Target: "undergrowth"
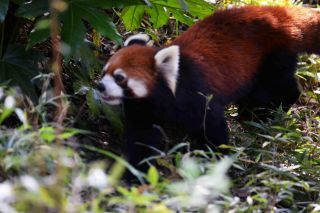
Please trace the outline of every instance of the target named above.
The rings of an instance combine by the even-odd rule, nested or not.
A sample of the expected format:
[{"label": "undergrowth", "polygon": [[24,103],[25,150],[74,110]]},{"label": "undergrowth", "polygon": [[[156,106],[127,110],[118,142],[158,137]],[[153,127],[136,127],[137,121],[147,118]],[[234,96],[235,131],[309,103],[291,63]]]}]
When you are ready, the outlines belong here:
[{"label": "undergrowth", "polygon": [[[241,124],[237,122],[237,110],[231,105],[226,112],[228,119],[230,134],[230,143],[221,147],[229,150],[229,155],[220,158],[211,150],[202,150],[192,149],[192,142],[186,138],[179,141],[171,140],[172,145],[155,157],[159,166],[151,166],[147,174],[143,174],[136,170],[120,157],[113,153],[92,145],[79,143],[83,137],[96,137],[97,133],[90,132],[49,122],[44,119],[54,104],[53,100],[45,100],[35,107],[14,88],[1,87],[0,92],[1,125],[0,132],[0,212],[102,212],[106,211],[119,212],[165,212],[188,211],[223,212],[318,212],[320,208],[320,121],[319,104],[320,98],[319,71],[320,59],[315,56],[301,56],[297,77],[301,84],[303,90],[300,100],[286,113],[280,109],[273,113],[274,119],[263,122],[246,122]],[[126,169],[136,175],[139,182],[130,186],[120,179]],[[101,160],[89,160],[82,154],[88,152],[99,153]]]},{"label": "undergrowth", "polygon": [[[0,5],[6,5],[5,9],[0,9],[0,28],[2,33],[0,53],[1,74],[0,95],[0,211],[5,213],[24,212],[151,212],[155,213],[178,212],[320,212],[320,57],[313,55],[301,55],[298,66],[297,79],[301,86],[302,93],[298,102],[286,113],[280,109],[272,113],[274,118],[263,122],[237,122],[237,108],[231,105],[226,111],[230,136],[229,144],[222,145],[228,154],[224,156],[209,149],[201,150],[187,137],[174,128],[167,132],[163,131],[166,145],[164,150],[157,150],[158,154],[141,162],[150,164],[148,172],[144,174],[136,170],[121,157],[123,126],[120,120],[122,110],[102,105],[96,100],[93,86],[103,65],[96,58],[110,56],[118,47],[121,40],[119,32],[126,38],[129,29],[143,31],[152,36],[156,45],[168,42],[189,26],[218,8],[248,4],[279,5],[289,5],[290,1],[248,1],[214,1],[214,6],[206,1],[185,0],[181,1],[144,0],[92,1],[62,1],[49,6],[47,1],[30,1],[4,0]],[[63,61],[61,69],[63,80],[64,92],[55,97],[52,84],[53,74],[49,72],[51,53],[50,28],[53,18],[47,15],[54,9],[57,14],[56,21],[60,20],[65,23],[55,33],[61,32]],[[137,182],[129,185],[122,179],[127,170],[137,178]],[[54,112],[63,112],[63,122],[56,122]],[[18,30],[12,31],[10,24],[14,22],[19,23]],[[56,110],[61,102],[66,106],[61,110]],[[155,5],[151,10],[149,2]]]}]

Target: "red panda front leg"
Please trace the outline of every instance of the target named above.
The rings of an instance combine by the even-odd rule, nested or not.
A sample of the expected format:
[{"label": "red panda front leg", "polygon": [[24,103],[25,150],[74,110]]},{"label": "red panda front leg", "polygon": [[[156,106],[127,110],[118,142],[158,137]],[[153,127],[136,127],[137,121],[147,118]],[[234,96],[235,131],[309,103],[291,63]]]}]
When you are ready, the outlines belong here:
[{"label": "red panda front leg", "polygon": [[[123,152],[128,162],[137,169],[143,172],[146,172],[150,166],[146,163],[141,163],[141,161],[145,159],[154,155],[158,154],[160,153],[156,153],[151,149],[154,148],[159,149],[159,147],[162,143],[162,135],[160,131],[156,127],[152,125],[144,126],[145,127],[131,125],[126,127],[125,140],[123,147]],[[132,179],[131,175],[127,175],[126,179]]]},{"label": "red panda front leg", "polygon": [[[129,100],[124,102],[125,124],[125,140],[123,146],[123,153],[129,163],[136,168],[142,172],[146,172],[149,166],[145,163],[140,164],[142,160],[154,155],[159,154],[154,152],[152,148],[161,149],[162,144],[162,134],[157,127],[160,123],[155,117],[152,112],[152,109],[148,103],[144,101],[134,100]],[[126,179],[130,181],[135,178],[131,174],[127,174]]]}]

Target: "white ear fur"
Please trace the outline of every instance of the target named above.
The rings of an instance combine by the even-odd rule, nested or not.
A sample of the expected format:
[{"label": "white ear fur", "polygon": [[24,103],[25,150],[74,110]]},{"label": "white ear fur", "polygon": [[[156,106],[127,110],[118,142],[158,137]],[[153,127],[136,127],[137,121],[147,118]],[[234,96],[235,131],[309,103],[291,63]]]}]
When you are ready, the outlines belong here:
[{"label": "white ear fur", "polygon": [[103,67],[102,71],[107,71],[108,67],[109,67],[109,63],[108,63]]},{"label": "white ear fur", "polygon": [[155,56],[155,60],[158,71],[162,73],[164,77],[167,82],[170,89],[172,90],[172,91],[174,95],[176,91],[177,79],[178,77],[180,53],[179,46],[175,45],[173,45],[159,51]]},{"label": "white ear fur", "polygon": [[154,42],[153,42],[147,34],[143,34],[141,33],[139,34],[133,35],[127,38],[125,42],[124,41],[124,46],[129,46],[131,42],[134,42],[132,41],[136,40],[139,41],[135,43],[144,43],[148,46],[152,46]]}]

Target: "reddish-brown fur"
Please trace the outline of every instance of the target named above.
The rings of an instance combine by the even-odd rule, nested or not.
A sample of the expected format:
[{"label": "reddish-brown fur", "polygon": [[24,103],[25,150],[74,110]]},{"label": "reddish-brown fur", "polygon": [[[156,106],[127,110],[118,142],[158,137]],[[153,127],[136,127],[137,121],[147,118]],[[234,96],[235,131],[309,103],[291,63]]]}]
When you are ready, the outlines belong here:
[{"label": "reddish-brown fur", "polygon": [[153,87],[155,79],[155,63],[153,58],[156,53],[156,49],[151,48],[147,48],[143,46],[139,45],[133,45],[129,48],[120,49],[116,54],[114,58],[113,56],[109,61],[110,66],[108,67],[107,72],[108,74],[113,75],[114,71],[119,68],[123,69],[126,73],[129,78],[135,78],[144,80],[150,92]]},{"label": "reddish-brown fur", "polygon": [[257,71],[263,56],[276,49],[285,49],[291,52],[310,52],[316,48],[320,49],[320,45],[314,46],[316,42],[320,42],[320,19],[319,12],[305,8],[291,7],[293,8],[275,7],[263,7],[249,6],[247,7],[237,8],[219,11],[199,22],[175,40],[173,44],[179,45],[182,53],[188,55],[200,62],[204,68],[204,74],[212,87],[216,92],[228,94],[235,92],[239,87],[248,84]]},{"label": "reddish-brown fur", "polygon": [[[320,43],[320,17],[319,12],[311,9],[298,7],[266,7],[248,6],[245,7],[229,9],[218,11],[204,20],[200,21],[172,42],[173,45],[179,45],[181,54],[189,56],[196,62],[202,66],[202,70],[206,80],[214,92],[226,95],[232,94],[242,87],[248,84],[256,73],[263,57],[272,51],[279,49],[285,50],[293,53],[302,52],[313,52],[320,49],[320,44],[316,47],[314,44]],[[133,45],[128,48],[124,48],[117,52],[109,61],[110,65],[107,72],[112,74],[115,68],[123,68],[130,77],[134,76],[145,80],[149,89],[151,89],[155,81],[154,75],[156,74],[154,62],[154,56],[157,50],[149,47],[138,45]]]}]

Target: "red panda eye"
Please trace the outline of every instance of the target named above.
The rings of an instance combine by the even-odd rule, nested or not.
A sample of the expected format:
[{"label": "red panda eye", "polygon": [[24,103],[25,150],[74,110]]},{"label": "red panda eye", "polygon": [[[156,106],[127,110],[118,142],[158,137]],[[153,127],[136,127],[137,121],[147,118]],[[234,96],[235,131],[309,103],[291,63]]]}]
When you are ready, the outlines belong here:
[{"label": "red panda eye", "polygon": [[125,76],[121,74],[117,74],[113,76],[115,81],[116,81],[116,83],[120,84],[124,82],[126,78],[125,77]]}]

